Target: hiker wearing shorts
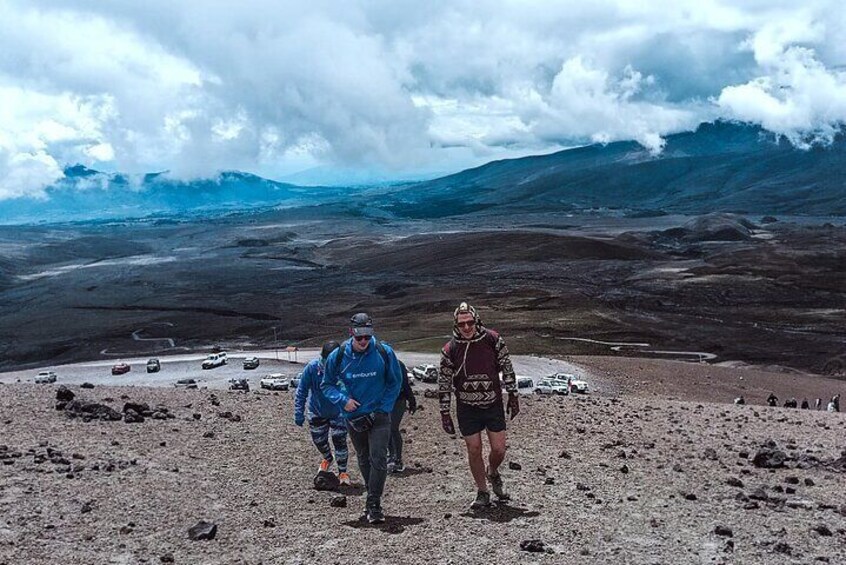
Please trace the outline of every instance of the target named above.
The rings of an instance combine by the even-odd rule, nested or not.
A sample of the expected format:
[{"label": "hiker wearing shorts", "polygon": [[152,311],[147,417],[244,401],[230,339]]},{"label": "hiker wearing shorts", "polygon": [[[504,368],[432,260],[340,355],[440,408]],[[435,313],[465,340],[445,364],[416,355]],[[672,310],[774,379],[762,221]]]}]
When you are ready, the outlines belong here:
[{"label": "hiker wearing shorts", "polygon": [[[320,389],[326,360],[330,353],[339,347],[338,342],[330,341],[323,345],[319,359],[315,359],[308,363],[303,372],[295,396],[294,418],[296,426],[303,426],[307,414],[312,441],[322,456],[318,471],[328,472],[334,459],[337,463],[339,483],[343,485],[350,485],[350,478],[348,472],[347,426],[341,415],[341,409],[329,401]],[[329,442],[330,436],[335,449],[334,457]]]},{"label": "hiker wearing shorts", "polygon": [[[441,350],[439,393],[442,427],[447,434],[456,434],[450,410],[451,396],[454,390],[456,398],[456,413],[459,430],[466,444],[470,469],[477,488],[477,495],[470,508],[475,510],[491,506],[488,480],[494,493],[501,500],[509,500],[498,469],[505,458],[506,442],[506,422],[502,391],[503,383],[508,394],[507,410],[512,419],[519,413],[519,405],[516,378],[507,348],[501,336],[496,332],[485,327],[475,309],[463,301],[453,313],[453,337]],[[483,458],[482,431],[486,432],[490,446],[487,469]]]}]

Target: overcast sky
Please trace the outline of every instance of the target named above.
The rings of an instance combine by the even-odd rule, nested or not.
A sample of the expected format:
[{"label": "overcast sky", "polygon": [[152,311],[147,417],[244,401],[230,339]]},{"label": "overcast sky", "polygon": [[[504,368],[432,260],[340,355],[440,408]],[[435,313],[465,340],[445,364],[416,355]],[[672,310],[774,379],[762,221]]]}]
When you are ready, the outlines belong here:
[{"label": "overcast sky", "polygon": [[624,1],[364,0],[291,2],[282,0],[0,0],[0,198],[43,195],[43,188],[61,177],[64,165],[79,163],[101,170],[134,173],[167,170],[179,178],[211,176],[220,170],[244,170],[275,179],[314,166],[401,178],[436,172],[450,172],[498,158],[544,152],[587,142],[633,139],[658,152],[664,136],[721,117],[753,122],[798,142],[828,137],[846,118],[846,13],[842,0]]}]

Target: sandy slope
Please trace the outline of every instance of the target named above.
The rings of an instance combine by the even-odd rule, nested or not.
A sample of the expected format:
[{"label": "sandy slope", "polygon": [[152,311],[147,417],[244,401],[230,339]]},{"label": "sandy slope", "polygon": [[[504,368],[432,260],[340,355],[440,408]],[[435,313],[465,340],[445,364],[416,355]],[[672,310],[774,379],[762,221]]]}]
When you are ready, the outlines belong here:
[{"label": "sandy slope", "polygon": [[[502,472],[515,497],[511,504],[475,516],[464,510],[474,494],[465,464],[463,443],[440,432],[435,401],[421,398],[424,410],[405,420],[408,473],[389,478],[384,504],[390,519],[384,527],[363,527],[356,521],[364,501],[359,488],[349,492],[347,508],[330,508],[332,494],[313,491],[311,481],[318,459],[305,430],[292,425],[291,395],[160,388],[71,388],[84,398],[104,400],[120,410],[124,397],[169,407],[177,418],[133,423],[71,420],[53,409],[55,387],[11,384],[0,386],[0,442],[21,455],[0,466],[0,563],[157,563],[172,556],[175,563],[762,563],[809,563],[820,557],[834,564],[846,560],[846,514],[843,473],[820,464],[807,469],[758,469],[749,462],[763,442],[772,437],[789,456],[812,455],[826,462],[840,457],[846,425],[844,414],[690,402],[625,394],[620,397],[523,398],[523,412],[511,427],[508,461],[522,466]],[[217,540],[190,542],[186,529],[202,518],[219,524]],[[542,539],[557,555],[530,554],[519,549],[521,540]],[[48,447],[60,450],[67,461],[35,463]],[[743,500],[762,486],[767,500]],[[714,534],[716,525],[732,529],[732,537]],[[242,417],[240,422],[218,416],[225,410]],[[220,407],[209,402],[212,393],[220,397]],[[729,486],[727,479],[739,479],[743,486]],[[651,379],[667,378],[652,368]]]}]

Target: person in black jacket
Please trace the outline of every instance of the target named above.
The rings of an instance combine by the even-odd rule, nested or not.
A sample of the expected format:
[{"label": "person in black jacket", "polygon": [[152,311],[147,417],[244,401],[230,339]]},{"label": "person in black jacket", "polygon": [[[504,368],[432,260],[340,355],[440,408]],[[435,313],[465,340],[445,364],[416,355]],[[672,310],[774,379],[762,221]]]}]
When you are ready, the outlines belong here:
[{"label": "person in black jacket", "polygon": [[402,381],[402,387],[391,414],[391,434],[388,446],[388,470],[392,473],[402,473],[405,469],[402,457],[403,453],[403,439],[400,432],[400,425],[406,409],[412,414],[417,410],[417,402],[412,390],[406,366],[401,361],[399,362]]}]

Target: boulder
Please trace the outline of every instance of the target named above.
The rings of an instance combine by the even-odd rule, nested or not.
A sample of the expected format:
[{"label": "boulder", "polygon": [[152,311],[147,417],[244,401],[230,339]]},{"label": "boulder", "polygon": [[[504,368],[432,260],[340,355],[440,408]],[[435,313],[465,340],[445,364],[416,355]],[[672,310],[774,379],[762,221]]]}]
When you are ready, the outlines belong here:
[{"label": "boulder", "polygon": [[338,491],[340,484],[338,477],[334,473],[327,471],[319,471],[314,478],[314,489],[321,491]]},{"label": "boulder", "polygon": [[125,410],[124,415],[124,421],[127,423],[143,423],[145,420],[145,418],[134,410],[130,409],[129,410]]}]

